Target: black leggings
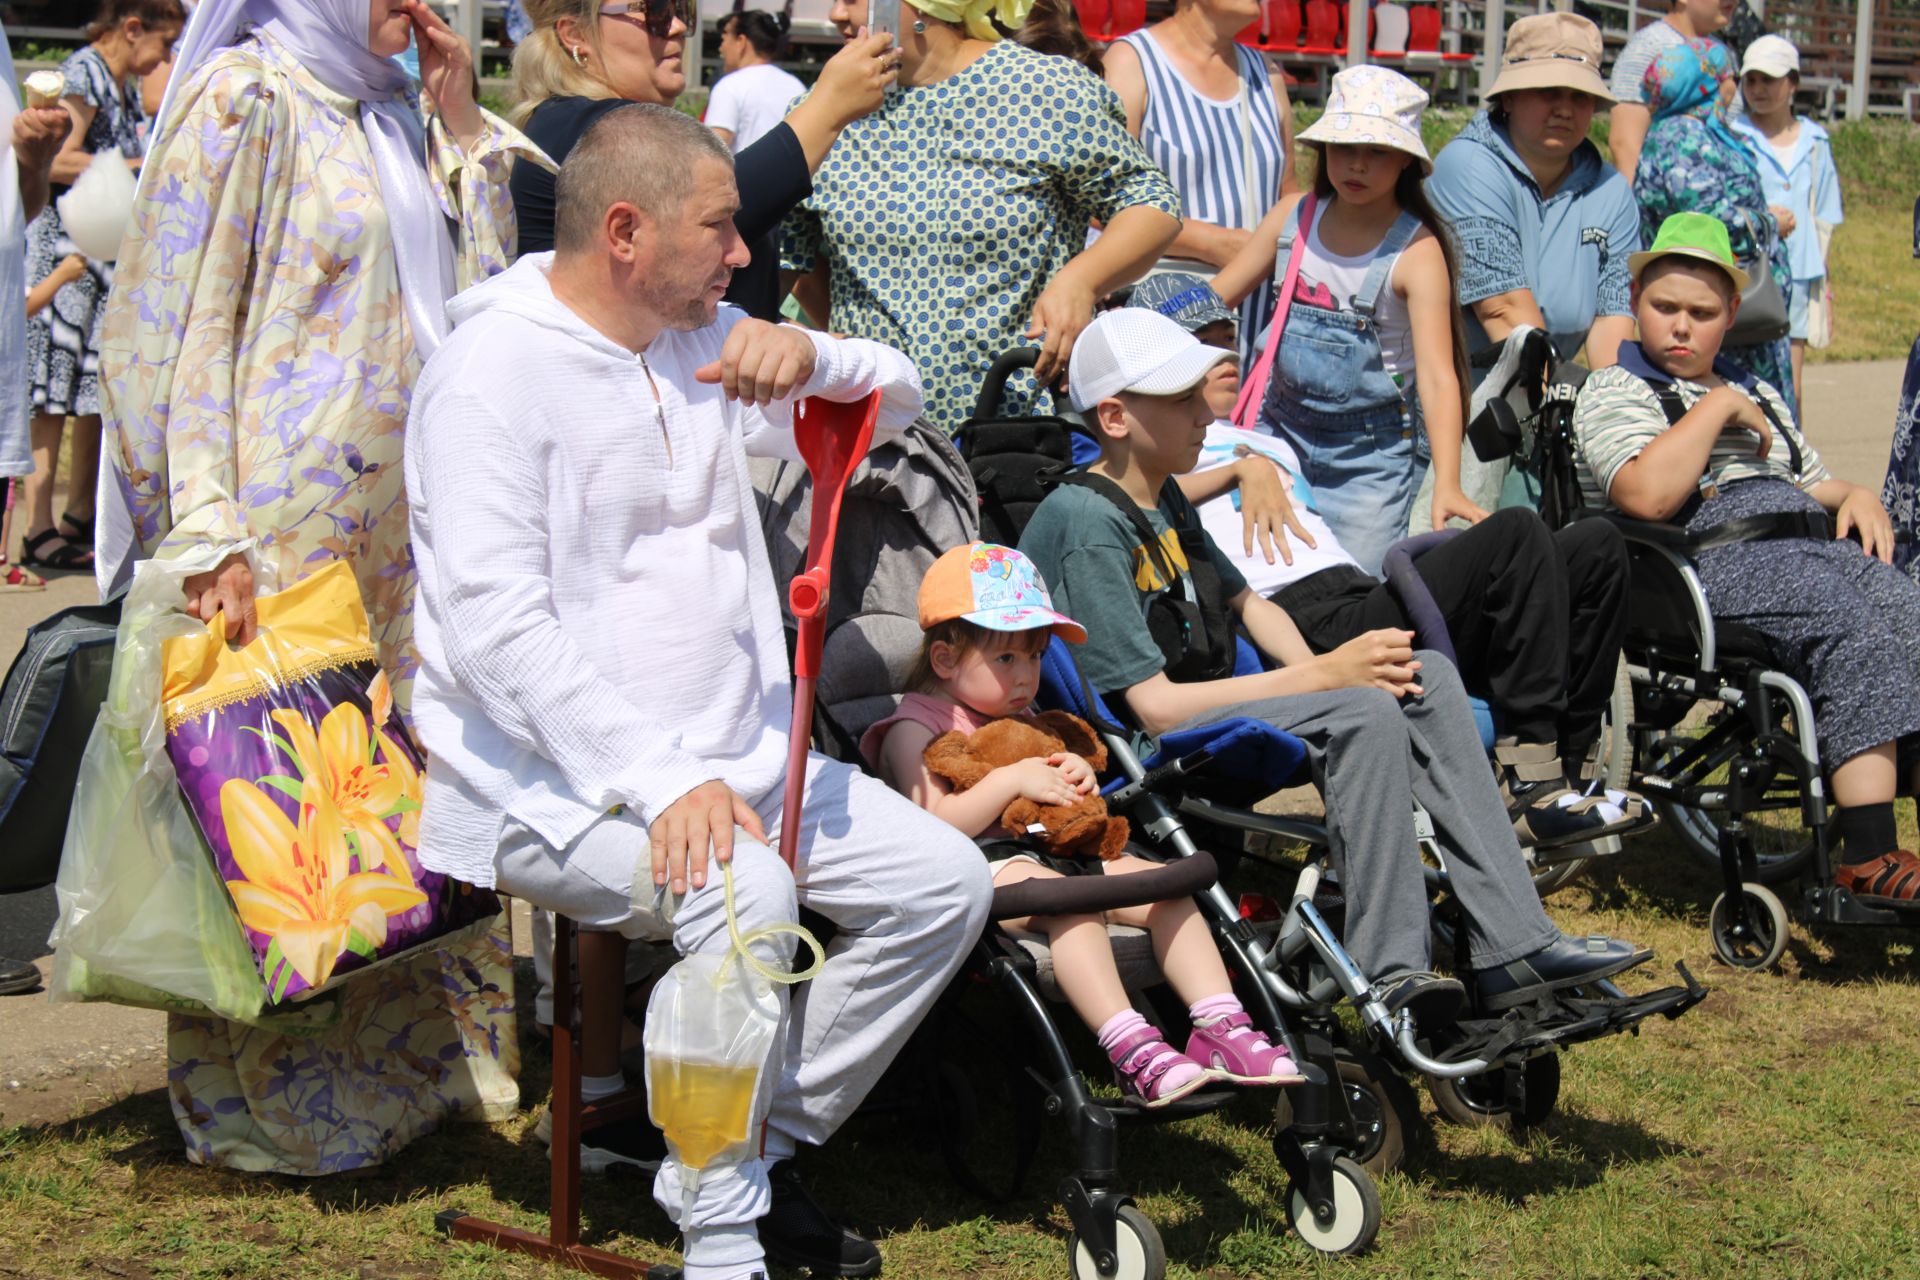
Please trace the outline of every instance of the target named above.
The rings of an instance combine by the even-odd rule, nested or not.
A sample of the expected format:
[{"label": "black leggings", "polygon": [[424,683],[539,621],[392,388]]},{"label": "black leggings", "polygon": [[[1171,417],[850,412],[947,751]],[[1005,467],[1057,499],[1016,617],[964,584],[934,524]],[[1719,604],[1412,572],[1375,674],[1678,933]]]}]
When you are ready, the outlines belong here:
[{"label": "black leggings", "polygon": [[[1574,759],[1591,743],[1611,692],[1626,621],[1628,563],[1622,535],[1605,520],[1582,520],[1551,534],[1533,511],[1508,507],[1421,555],[1414,565],[1446,622],[1466,688],[1501,712],[1504,731],[1524,742],[1559,740],[1563,754]],[[1359,572],[1324,571],[1273,594],[1316,652],[1326,652],[1372,629],[1413,626],[1397,595]]]}]

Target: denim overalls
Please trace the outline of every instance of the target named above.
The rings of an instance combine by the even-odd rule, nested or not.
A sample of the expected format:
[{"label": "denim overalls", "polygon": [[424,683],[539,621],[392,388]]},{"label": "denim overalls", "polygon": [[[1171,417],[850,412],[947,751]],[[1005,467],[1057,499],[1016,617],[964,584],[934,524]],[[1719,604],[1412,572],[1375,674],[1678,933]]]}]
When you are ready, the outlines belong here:
[{"label": "denim overalls", "polygon": [[[1318,497],[1319,511],[1349,554],[1368,572],[1378,576],[1386,552],[1406,535],[1413,503],[1427,462],[1423,427],[1415,388],[1403,388],[1386,372],[1374,314],[1395,260],[1422,225],[1416,215],[1403,211],[1376,251],[1358,294],[1338,312],[1296,303],[1290,307],[1261,412],[1261,429],[1288,439],[1298,455],[1305,478]],[[1295,237],[1300,234],[1298,205],[1280,235],[1276,258],[1282,275]]]}]

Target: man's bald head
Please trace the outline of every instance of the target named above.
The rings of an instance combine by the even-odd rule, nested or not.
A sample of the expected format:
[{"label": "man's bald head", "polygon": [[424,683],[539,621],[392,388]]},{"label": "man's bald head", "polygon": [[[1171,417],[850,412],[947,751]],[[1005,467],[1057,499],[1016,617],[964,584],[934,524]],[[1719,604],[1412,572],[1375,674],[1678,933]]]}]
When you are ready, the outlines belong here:
[{"label": "man's bald head", "polygon": [[608,112],[587,130],[562,163],[556,185],[555,248],[561,256],[591,251],[598,245],[608,208],[620,202],[633,205],[658,227],[679,217],[695,185],[696,174],[703,160],[717,160],[731,169],[733,161],[729,148],[702,123],[665,106],[633,103]]}]

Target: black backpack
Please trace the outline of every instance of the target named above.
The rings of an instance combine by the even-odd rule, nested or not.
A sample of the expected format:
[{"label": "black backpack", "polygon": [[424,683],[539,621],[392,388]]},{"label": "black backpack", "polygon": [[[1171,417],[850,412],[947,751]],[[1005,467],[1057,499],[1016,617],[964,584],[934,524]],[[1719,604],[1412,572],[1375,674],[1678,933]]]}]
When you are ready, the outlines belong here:
[{"label": "black backpack", "polygon": [[0,893],[26,892],[52,883],[56,878],[80,761],[107,692],[121,610],[119,601],[64,610],[32,627],[0,690]]}]

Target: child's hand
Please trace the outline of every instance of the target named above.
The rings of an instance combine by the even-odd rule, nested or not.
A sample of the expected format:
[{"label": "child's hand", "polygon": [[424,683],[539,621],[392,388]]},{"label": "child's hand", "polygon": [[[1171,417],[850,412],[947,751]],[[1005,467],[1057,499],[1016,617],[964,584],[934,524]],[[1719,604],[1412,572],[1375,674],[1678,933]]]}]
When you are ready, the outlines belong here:
[{"label": "child's hand", "polygon": [[1324,656],[1339,682],[1338,687],[1378,687],[1398,697],[1424,692],[1415,680],[1422,663],[1414,659],[1413,632],[1399,629],[1378,629],[1354,638]]},{"label": "child's hand", "polygon": [[1007,772],[1016,785],[1018,795],[1039,804],[1070,805],[1076,802],[1078,795],[1061,770],[1052,761],[1060,757],[1034,757],[1000,768]]},{"label": "child's hand", "polygon": [[1047,763],[1055,768],[1061,778],[1074,788],[1079,795],[1084,797],[1093,793],[1097,787],[1097,775],[1088,761],[1075,753],[1065,752],[1047,756]]},{"label": "child's hand", "polygon": [[69,254],[58,263],[48,278],[58,281],[62,286],[78,281],[86,275],[88,270],[87,259],[81,254]]}]

